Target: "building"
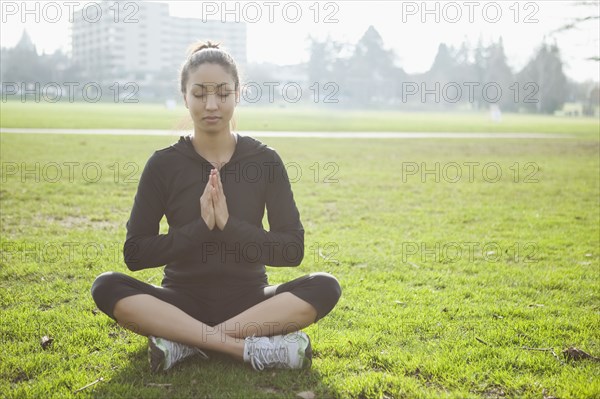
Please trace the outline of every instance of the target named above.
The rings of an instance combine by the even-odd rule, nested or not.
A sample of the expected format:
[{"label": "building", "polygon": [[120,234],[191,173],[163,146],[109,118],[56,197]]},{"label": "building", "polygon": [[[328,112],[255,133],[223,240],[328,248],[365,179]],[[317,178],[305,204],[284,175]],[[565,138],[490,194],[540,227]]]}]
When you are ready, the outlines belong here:
[{"label": "building", "polygon": [[171,91],[176,85],[179,71],[190,44],[198,40],[209,40],[221,43],[223,48],[229,51],[240,67],[244,67],[247,61],[246,54],[246,23],[222,22],[218,20],[203,20],[199,18],[185,18],[170,16],[167,3],[141,1],[120,3],[111,1],[90,2],[83,8],[76,9],[72,17],[71,34],[71,54],[73,63],[82,68],[86,78],[106,84],[117,81],[132,81],[144,87],[150,87],[151,82],[156,86],[158,81],[163,85],[169,85]]}]

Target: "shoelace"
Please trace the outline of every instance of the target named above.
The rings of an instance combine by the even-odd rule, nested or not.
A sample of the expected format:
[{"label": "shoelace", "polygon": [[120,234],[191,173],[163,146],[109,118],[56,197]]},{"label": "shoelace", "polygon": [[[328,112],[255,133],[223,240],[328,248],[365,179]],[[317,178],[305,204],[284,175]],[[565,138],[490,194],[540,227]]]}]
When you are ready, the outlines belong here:
[{"label": "shoelace", "polygon": [[170,346],[170,350],[169,352],[170,356],[172,365],[181,359],[182,359],[195,354],[200,354],[203,358],[207,359],[208,357],[203,351],[195,347],[188,346],[177,342],[169,341],[171,345]]},{"label": "shoelace", "polygon": [[264,347],[256,348],[256,343],[253,343],[250,349],[250,358],[252,367],[256,370],[263,370],[266,365],[287,365],[289,360],[289,356],[287,348],[283,346],[274,348]]}]

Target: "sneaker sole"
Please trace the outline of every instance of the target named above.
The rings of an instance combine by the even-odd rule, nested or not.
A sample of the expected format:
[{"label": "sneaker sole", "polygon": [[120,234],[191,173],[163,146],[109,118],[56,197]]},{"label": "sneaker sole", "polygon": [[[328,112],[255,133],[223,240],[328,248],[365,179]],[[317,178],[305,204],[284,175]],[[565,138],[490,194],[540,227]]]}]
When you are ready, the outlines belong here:
[{"label": "sneaker sole", "polygon": [[164,352],[155,344],[153,339],[149,338],[149,359],[152,372],[156,373],[160,371],[164,364],[165,358]]},{"label": "sneaker sole", "polygon": [[312,347],[310,338],[306,333],[305,335],[308,340],[308,344],[304,352],[305,356],[302,366],[302,368],[311,368],[312,364]]}]

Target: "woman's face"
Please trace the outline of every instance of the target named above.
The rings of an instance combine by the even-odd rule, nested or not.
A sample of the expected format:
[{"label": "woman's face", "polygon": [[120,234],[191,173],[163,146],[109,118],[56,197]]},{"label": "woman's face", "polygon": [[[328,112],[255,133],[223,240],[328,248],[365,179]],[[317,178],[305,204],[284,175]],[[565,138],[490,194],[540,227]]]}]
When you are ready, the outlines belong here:
[{"label": "woman's face", "polygon": [[223,130],[229,131],[229,123],[233,116],[234,110],[238,100],[239,92],[235,92],[235,85],[232,77],[221,65],[210,63],[203,63],[189,73],[184,101],[189,111],[195,126],[195,128],[206,132],[213,132],[217,133]]}]

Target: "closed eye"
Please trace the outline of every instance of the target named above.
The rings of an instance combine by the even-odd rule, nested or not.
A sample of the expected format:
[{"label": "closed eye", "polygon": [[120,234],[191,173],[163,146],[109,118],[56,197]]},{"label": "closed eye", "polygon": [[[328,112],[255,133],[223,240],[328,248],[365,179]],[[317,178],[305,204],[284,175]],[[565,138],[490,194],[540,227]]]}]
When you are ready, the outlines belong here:
[{"label": "closed eye", "polygon": [[[199,98],[204,98],[202,99],[206,98],[206,94],[203,94],[199,95],[194,95],[194,97]],[[230,94],[218,94],[219,97],[223,98],[227,98]]]}]

